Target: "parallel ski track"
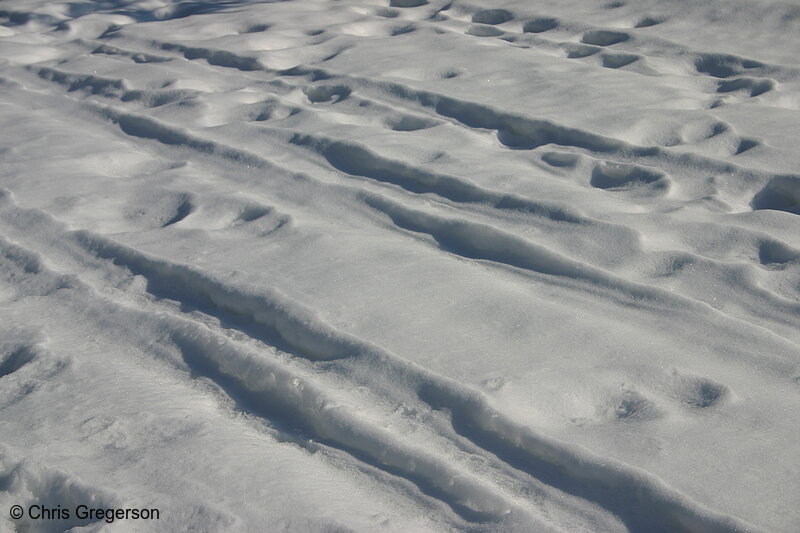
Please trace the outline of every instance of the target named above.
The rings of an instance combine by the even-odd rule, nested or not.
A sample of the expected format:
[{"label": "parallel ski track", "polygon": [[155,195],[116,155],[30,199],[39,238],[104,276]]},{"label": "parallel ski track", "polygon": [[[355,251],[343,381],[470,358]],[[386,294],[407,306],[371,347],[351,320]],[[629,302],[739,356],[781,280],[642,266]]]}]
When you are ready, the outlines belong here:
[{"label": "parallel ski track", "polygon": [[[550,439],[498,412],[482,393],[430,372],[366,340],[339,330],[317,318],[317,313],[274,290],[234,286],[198,269],[149,254],[88,230],[69,231],[50,215],[16,205],[7,192],[0,207],[4,224],[24,245],[0,241],[0,245],[36,259],[52,246],[70,260],[47,257],[43,263],[62,261],[73,268],[75,291],[88,287],[103,297],[87,297],[88,314],[101,322],[103,314],[136,315],[140,320],[167,324],[171,334],[164,342],[177,346],[190,370],[217,382],[231,397],[245,398],[253,414],[272,421],[282,409],[291,413],[304,433],[360,463],[411,482],[430,498],[446,503],[466,522],[499,523],[508,513],[524,515],[538,532],[551,528],[541,517],[542,508],[525,496],[524,487],[544,496],[569,495],[563,509],[575,510],[574,501],[587,500],[600,507],[597,515],[586,520],[606,520],[604,511],[619,518],[630,531],[757,531],[753,525],[709,510],[647,472]],[[615,293],[621,302],[686,312],[723,314],[697,301],[649,286],[633,284],[598,268],[546,249],[498,226],[470,221],[466,216],[448,217],[406,205],[420,194],[431,193],[463,210],[479,204],[498,210],[509,209],[558,222],[601,225],[606,224],[549,204],[489,190],[458,177],[432,174],[406,164],[385,159],[365,148],[299,132],[287,134],[287,144],[310,146],[340,172],[363,179],[393,184],[405,192],[401,202],[377,188],[365,189],[327,182],[287,170],[249,150],[231,147],[181,127],[94,99],[69,98],[77,105],[118,128],[133,144],[156,141],[162,150],[187,150],[227,165],[274,169],[286,180],[303,181],[354,199],[390,220],[396,231],[430,235],[443,251],[462,257],[567,280],[569,286]],[[656,166],[701,166],[742,176],[745,181],[764,181],[773,176],[726,161],[654,147],[640,146],[547,121],[513,114],[397,83],[345,75],[316,67],[302,67],[283,72],[268,70],[253,57],[173,43],[155,43],[164,55],[115,49],[114,53],[147,58],[153,62],[206,60],[210,67],[236,68],[245,79],[287,89],[301,86],[286,80],[292,78],[340,80],[374,98],[468,130],[493,130],[507,147],[528,149],[552,143],[618,162],[647,161]],[[430,453],[337,406],[326,386],[336,378],[377,391],[384,384],[363,380],[368,374],[396,384],[396,398],[412,397],[438,420],[449,412],[449,424],[431,425],[428,430],[487,461],[486,470],[466,469],[464,463]],[[123,80],[66,74],[53,67],[33,67],[34,73],[72,91],[85,90],[96,96],[153,106],[191,96],[190,92],[156,95],[128,89]],[[85,282],[80,269],[98,269],[113,277],[140,275],[148,281],[151,310],[128,294]],[[232,326],[238,341],[220,328],[174,309],[165,302],[174,299]],[[368,160],[367,167],[348,167],[336,163],[332,146]],[[763,297],[781,308],[774,321],[800,312],[799,305],[764,293]],[[286,364],[273,350],[304,360],[306,365]],[[354,364],[371,372],[351,372]],[[48,231],[30,231],[39,224]]]},{"label": "parallel ski track", "polygon": [[[427,233],[438,242],[443,251],[471,260],[487,260],[491,264],[521,269],[552,283],[603,294],[622,304],[649,308],[718,313],[740,323],[741,318],[713,308],[701,301],[653,286],[631,282],[581,261],[577,261],[520,238],[490,222],[485,224],[471,222],[468,218],[442,217],[407,207],[386,196],[360,190],[347,185],[323,182],[312,175],[291,171],[246,149],[235,148],[215,140],[210,140],[182,127],[177,127],[139,112],[121,109],[94,99],[78,99],[67,95],[81,108],[114,124],[129,138],[153,140],[178,150],[187,149],[201,156],[251,168],[270,169],[279,172],[273,178],[288,179],[292,182],[312,184],[333,194],[353,198],[389,217],[398,230]],[[536,215],[545,214],[550,220],[599,225],[606,224],[583,216],[560,212],[523,198],[494,193],[460,181],[458,186],[474,195],[478,194],[501,208],[520,208]],[[800,304],[779,298],[773,294],[757,287],[750,287],[750,293],[771,303],[774,309],[770,318],[782,324],[791,326]],[[99,83],[102,89],[119,81],[104,79],[100,82],[90,75],[89,83]],[[291,201],[291,186],[282,185],[282,190],[288,194],[287,199]],[[776,329],[768,328],[770,334],[786,340]],[[288,142],[302,138],[294,134]],[[88,83],[79,76],[78,81],[81,85]],[[750,323],[748,327],[767,327]],[[412,190],[409,199],[419,194]],[[48,78],[53,73],[46,69]]]},{"label": "parallel ski track", "polygon": [[[271,290],[262,290],[255,295],[209,277],[191,267],[159,259],[86,230],[68,231],[56,220],[39,210],[17,207],[8,193],[3,195],[2,222],[17,236],[70,257],[75,264],[98,267],[114,276],[126,275],[112,270],[124,268],[149,280],[150,287],[171,287],[170,296],[218,313],[227,313],[269,328],[291,347],[293,354],[314,363],[314,377],[298,372],[265,354],[216,333],[190,316],[161,306],[158,313],[138,310],[142,303],[125,302],[125,295],[102,287],[86,287],[79,273],[70,273],[73,288],[86,294],[102,294],[98,303],[86,303],[89,315],[112,328],[116,315],[136,315],[138,319],[167,325],[171,333],[167,341],[180,349],[184,363],[193,371],[216,381],[228,394],[264,408],[253,413],[268,418],[287,411],[296,424],[319,441],[344,451],[357,459],[413,482],[427,495],[442,500],[464,519],[476,523],[501,521],[507,514],[523,512],[536,530],[550,530],[519,496],[498,487],[497,476],[516,471],[515,477],[530,475],[535,487],[543,484],[602,506],[623,521],[630,531],[757,531],[752,525],[711,511],[642,470],[595,455],[579,447],[554,441],[516,422],[494,409],[483,394],[426,370],[375,345],[342,332],[314,318],[315,313]],[[502,461],[504,467],[487,478],[467,471],[375,427],[342,407],[316,382],[326,369],[319,364],[332,358],[345,358],[407,391],[429,410],[448,410],[453,428],[443,438],[464,438],[484,454]],[[366,373],[346,374],[360,385],[375,385],[358,379]],[[44,265],[38,254],[15,245],[18,253],[27,253]],[[155,291],[156,305],[162,295]]]}]

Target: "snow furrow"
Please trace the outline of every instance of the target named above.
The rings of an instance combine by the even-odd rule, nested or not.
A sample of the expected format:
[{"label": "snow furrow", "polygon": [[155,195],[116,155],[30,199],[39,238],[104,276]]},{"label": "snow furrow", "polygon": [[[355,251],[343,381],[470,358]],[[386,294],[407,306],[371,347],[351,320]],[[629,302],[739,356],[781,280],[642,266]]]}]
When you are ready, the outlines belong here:
[{"label": "snow furrow", "polygon": [[0,16],[0,302],[0,506],[159,506],[159,522],[0,519],[0,529],[53,533],[67,528],[172,531],[543,531],[587,533],[793,533],[800,495],[796,489],[800,367],[800,179],[797,150],[800,71],[798,10],[783,0],[626,1],[533,3],[522,0],[339,0],[335,1],[5,0]]},{"label": "snow furrow", "polygon": [[307,148],[319,153],[336,169],[347,174],[363,177],[377,181],[395,184],[411,192],[419,194],[429,192],[453,201],[486,204],[498,209],[518,210],[525,213],[543,217],[556,222],[564,222],[574,224],[587,224],[591,221],[565,208],[552,206],[516,195],[489,190],[461,178],[429,172],[415,168],[402,162],[386,159],[361,145],[308,135],[296,134],[291,138],[290,143]]},{"label": "snow furrow", "polygon": [[[151,323],[154,330],[166,328],[170,340],[179,350],[183,361],[193,373],[212,379],[233,397],[247,401],[256,415],[289,423],[307,432],[314,439],[343,450],[358,460],[413,482],[425,493],[442,500],[468,521],[500,521],[511,512],[521,513],[534,524],[538,520],[513,499],[506,497],[489,481],[483,480],[416,445],[403,442],[391,433],[359,417],[313,382],[313,378],[298,372],[273,359],[210,331],[207,327],[185,318],[163,313],[153,314],[139,311],[127,306],[122,307],[105,298],[98,300],[87,299],[83,304],[88,315],[112,328],[115,318],[134,323]],[[313,321],[305,318],[302,322],[303,348],[316,349],[311,339],[316,335],[323,339],[348,337],[325,325],[323,333],[315,333]],[[84,246],[97,247],[97,240],[89,240],[85,231],[65,233],[64,237]],[[95,291],[74,276],[70,277],[74,280],[71,290],[90,295]],[[290,323],[297,320],[298,307],[295,303],[293,311],[284,311],[277,322]],[[358,352],[380,351],[359,340]],[[58,276],[40,265],[38,274],[51,277]],[[541,521],[536,527],[544,531],[558,531]],[[259,298],[262,310],[268,308],[266,296]],[[207,286],[207,282],[198,282],[196,289]],[[313,352],[301,354],[314,360]],[[26,256],[37,257],[33,253],[20,251]],[[174,283],[176,277],[162,274]],[[161,345],[165,339],[156,339]]]},{"label": "snow furrow", "polygon": [[[645,302],[680,302],[671,304],[683,308],[687,305],[691,308],[699,303],[713,305],[711,301],[690,292],[681,297],[653,286],[632,283],[581,261],[559,259],[553,263],[552,259],[558,254],[494,227],[468,222],[458,223],[453,221],[429,227],[428,220],[438,220],[436,216],[421,212],[413,213],[388,198],[371,194],[359,195],[371,207],[387,213],[401,228],[429,233],[438,241],[443,250],[474,259],[484,259],[548,275],[553,275],[586,282],[602,290],[610,289],[623,295],[622,301],[639,305]],[[549,206],[542,207],[523,198],[491,192],[447,176],[422,175],[398,162],[377,159],[365,148],[353,147],[362,158],[350,156],[351,146],[345,145],[348,167],[340,170],[398,180],[413,181],[414,185],[421,182],[436,191],[463,200],[458,194],[448,194],[440,189],[452,190],[453,182],[461,197],[467,189],[471,199],[487,201],[498,208],[527,206],[527,211],[540,212],[545,209],[545,214],[558,221],[581,222],[586,220],[569,213],[553,212]],[[126,112],[104,104],[88,102],[89,108],[116,123],[125,134],[155,140],[167,145],[183,147],[233,163],[264,169],[276,168],[275,164],[249,151],[205,139],[187,130],[173,126],[142,114]],[[768,316],[784,326],[792,325],[796,305],[783,301],[777,301],[779,312],[766,311]],[[289,141],[294,144],[312,144],[331,158],[329,141],[315,137],[294,135]],[[753,285],[750,292],[773,299],[773,295]],[[316,180],[305,174],[301,175],[276,167],[284,174],[297,176],[303,180]],[[755,306],[749,316],[764,317],[764,311]],[[359,194],[347,187],[334,186],[351,196]],[[738,316],[736,310],[722,312],[734,317]],[[492,237],[478,238],[488,230]],[[534,252],[522,252],[531,246],[538,250]]]},{"label": "snow furrow", "polygon": [[[360,362],[397,383],[413,383],[419,399],[434,409],[450,409],[454,429],[489,452],[558,489],[605,506],[635,530],[666,524],[666,530],[694,532],[757,531],[753,526],[709,510],[669,487],[653,475],[621,463],[598,457],[583,449],[555,441],[513,421],[493,407],[482,394],[422,368],[361,339],[354,338],[324,323],[303,321],[300,336],[350,339]],[[468,519],[498,520],[512,509],[510,504],[488,492],[482,483],[475,484],[465,473],[459,473],[402,445],[390,446],[386,441],[388,434],[350,419],[321,389],[260,355],[215,335],[204,327],[180,318],[160,316],[157,320],[170,324],[171,338],[179,347],[186,363],[195,371],[222,382],[224,390],[235,387],[232,393],[244,395],[257,405],[279,405],[279,412],[292,411],[322,440],[366,456],[378,464],[400,472],[406,477],[442,498]],[[83,230],[63,234],[80,246],[110,259],[111,251],[125,266],[125,256],[136,257],[140,265],[148,263],[146,256]],[[192,290],[236,294],[236,290],[229,284],[222,285],[202,281],[199,274],[186,276],[187,268],[174,265],[156,270],[157,261],[150,259],[144,275],[162,276],[167,284],[180,286],[182,275],[193,281]],[[262,302],[263,309],[272,307],[264,298],[253,298]],[[509,445],[515,454],[516,459],[509,459]],[[520,465],[519,452],[525,457]],[[560,477],[552,478],[554,470]]]}]

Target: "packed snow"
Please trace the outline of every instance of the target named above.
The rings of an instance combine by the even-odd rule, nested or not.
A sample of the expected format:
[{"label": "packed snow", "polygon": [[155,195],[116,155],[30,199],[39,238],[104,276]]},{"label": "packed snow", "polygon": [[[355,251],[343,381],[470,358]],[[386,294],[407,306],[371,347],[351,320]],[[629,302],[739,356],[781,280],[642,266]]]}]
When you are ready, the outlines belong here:
[{"label": "packed snow", "polygon": [[[0,18],[0,532],[102,531],[687,532],[800,532],[800,6],[794,0],[495,0],[2,0]],[[78,509],[158,510],[148,518],[89,516]]]}]

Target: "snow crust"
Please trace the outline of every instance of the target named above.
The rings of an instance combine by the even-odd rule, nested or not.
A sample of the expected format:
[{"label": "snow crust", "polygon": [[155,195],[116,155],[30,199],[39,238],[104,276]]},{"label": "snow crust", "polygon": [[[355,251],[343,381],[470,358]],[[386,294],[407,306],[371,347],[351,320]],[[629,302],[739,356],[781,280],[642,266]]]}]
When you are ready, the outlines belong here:
[{"label": "snow crust", "polygon": [[[238,0],[200,1],[134,0],[4,0],[0,10],[0,531],[269,531],[796,532],[800,523],[800,22],[797,3],[771,0],[652,1]],[[8,508],[38,503],[47,506],[158,507],[159,521],[11,520]]]}]

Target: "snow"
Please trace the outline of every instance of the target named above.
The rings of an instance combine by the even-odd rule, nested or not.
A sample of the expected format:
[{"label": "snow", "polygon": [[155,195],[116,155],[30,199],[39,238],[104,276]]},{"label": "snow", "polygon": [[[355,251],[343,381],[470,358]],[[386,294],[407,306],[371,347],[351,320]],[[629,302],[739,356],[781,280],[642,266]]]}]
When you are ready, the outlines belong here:
[{"label": "snow", "polygon": [[[800,524],[800,84],[800,9],[792,2],[772,0],[650,1],[241,0],[209,1],[121,0],[76,1],[5,0],[0,12],[0,531],[328,531],[795,532]],[[10,507],[160,509],[159,520],[11,519]]]}]

